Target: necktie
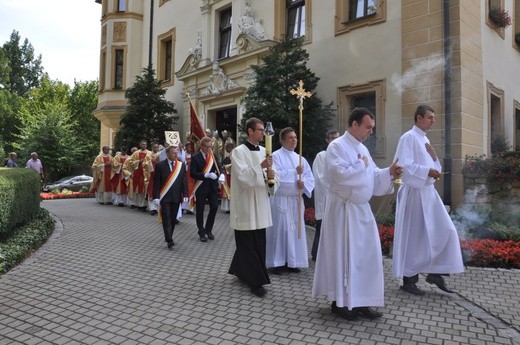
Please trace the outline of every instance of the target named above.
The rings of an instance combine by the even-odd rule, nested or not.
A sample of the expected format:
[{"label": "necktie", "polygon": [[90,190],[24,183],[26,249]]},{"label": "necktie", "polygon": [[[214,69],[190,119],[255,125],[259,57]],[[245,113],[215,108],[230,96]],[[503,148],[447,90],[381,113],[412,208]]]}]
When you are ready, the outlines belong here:
[{"label": "necktie", "polygon": [[169,170],[173,171],[174,163],[175,162],[171,161],[170,164],[171,169]]}]

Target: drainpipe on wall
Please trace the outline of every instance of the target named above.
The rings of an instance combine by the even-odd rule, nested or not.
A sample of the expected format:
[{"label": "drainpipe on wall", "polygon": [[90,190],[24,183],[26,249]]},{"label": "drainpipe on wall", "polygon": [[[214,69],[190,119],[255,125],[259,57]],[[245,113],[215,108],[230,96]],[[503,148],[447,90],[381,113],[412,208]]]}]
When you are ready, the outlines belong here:
[{"label": "drainpipe on wall", "polygon": [[451,206],[452,202],[452,195],[451,191],[452,183],[452,167],[451,144],[451,50],[450,27],[450,21],[449,8],[450,4],[449,0],[443,0],[443,19],[444,57],[444,98],[445,104],[444,108],[445,120],[445,148],[444,169],[445,173],[444,184],[444,204]]},{"label": "drainpipe on wall", "polygon": [[154,0],[150,0],[150,17],[149,36],[149,47],[148,66],[152,67],[152,48],[153,30],[154,2]]}]

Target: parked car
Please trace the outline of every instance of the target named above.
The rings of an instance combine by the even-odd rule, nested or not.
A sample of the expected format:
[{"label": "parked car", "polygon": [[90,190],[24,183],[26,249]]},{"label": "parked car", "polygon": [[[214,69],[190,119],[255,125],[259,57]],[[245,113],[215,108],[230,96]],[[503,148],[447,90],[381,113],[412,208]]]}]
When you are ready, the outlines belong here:
[{"label": "parked car", "polygon": [[92,176],[82,175],[77,176],[73,176],[65,177],[55,182],[44,185],[45,186],[41,189],[45,192],[50,192],[55,189],[62,191],[63,189],[67,189],[73,191],[81,191],[82,187],[86,186],[90,187],[93,180]]}]

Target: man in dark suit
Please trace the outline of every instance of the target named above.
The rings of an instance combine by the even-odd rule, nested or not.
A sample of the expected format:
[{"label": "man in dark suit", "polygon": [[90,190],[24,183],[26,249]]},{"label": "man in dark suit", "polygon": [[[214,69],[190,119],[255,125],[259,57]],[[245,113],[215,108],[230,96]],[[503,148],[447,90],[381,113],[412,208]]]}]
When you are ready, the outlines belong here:
[{"label": "man in dark suit", "polygon": [[167,159],[157,163],[154,178],[154,187],[153,194],[154,198],[153,202],[160,207],[160,214],[162,218],[162,222],[165,238],[168,248],[171,248],[174,244],[172,237],[175,225],[175,221],[178,211],[180,203],[188,200],[188,190],[185,164],[177,160],[178,147],[174,146],[169,146],[166,150]]},{"label": "man in dark suit", "polygon": [[[197,181],[194,188],[196,207],[196,221],[198,230],[198,234],[201,242],[206,242],[207,238],[213,241],[214,237],[212,230],[215,218],[218,208],[218,202],[219,186],[218,177],[219,169],[215,160],[212,154],[212,139],[208,137],[203,137],[201,141],[200,151],[192,156],[190,164],[190,176]],[[205,226],[203,217],[206,200],[209,202],[209,212]]]}]

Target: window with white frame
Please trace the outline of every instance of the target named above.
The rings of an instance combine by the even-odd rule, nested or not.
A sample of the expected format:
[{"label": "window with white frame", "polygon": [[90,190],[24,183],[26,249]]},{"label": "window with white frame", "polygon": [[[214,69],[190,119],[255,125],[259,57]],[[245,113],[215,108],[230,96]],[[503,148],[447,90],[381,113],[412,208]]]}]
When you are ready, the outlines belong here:
[{"label": "window with white frame", "polygon": [[305,0],[286,0],[286,30],[287,36],[293,38],[297,38],[305,36],[305,21],[306,17],[305,10]]},{"label": "window with white frame", "polygon": [[387,1],[383,0],[336,0],[335,23],[335,34],[338,35],[363,27],[382,23],[386,21],[386,6]]},{"label": "window with white frame", "polygon": [[218,59],[222,59],[230,56],[231,40],[232,14],[232,9],[230,7],[223,10],[219,12],[219,42]]},{"label": "window with white frame", "polygon": [[339,88],[338,92],[339,98],[338,102],[339,106],[339,115],[340,129],[345,131],[348,127],[348,118],[352,112],[356,107],[363,107],[368,109],[375,117],[375,126],[373,129],[373,133],[364,143],[367,147],[374,158],[385,158],[386,143],[385,145],[386,140],[384,128],[385,128],[385,113],[384,109],[385,89],[385,79],[370,82],[366,84],[344,86]]},{"label": "window with white frame", "polygon": [[114,54],[114,89],[121,89],[123,88],[124,66],[124,49],[115,49]]}]

